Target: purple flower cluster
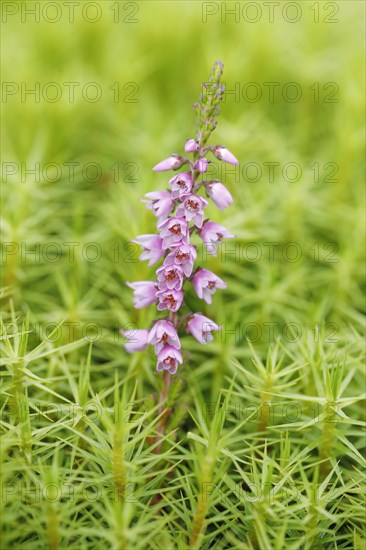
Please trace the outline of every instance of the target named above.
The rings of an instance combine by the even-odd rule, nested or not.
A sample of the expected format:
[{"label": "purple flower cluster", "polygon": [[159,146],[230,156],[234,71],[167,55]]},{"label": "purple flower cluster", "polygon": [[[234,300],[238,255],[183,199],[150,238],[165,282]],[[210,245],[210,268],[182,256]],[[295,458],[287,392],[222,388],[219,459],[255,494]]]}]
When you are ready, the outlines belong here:
[{"label": "purple flower cluster", "polygon": [[156,303],[158,311],[169,311],[169,317],[155,321],[150,331],[146,330],[121,331],[127,340],[125,347],[129,353],[145,349],[150,344],[154,346],[157,359],[157,370],[175,374],[179,364],[182,364],[181,346],[177,330],[183,328],[201,343],[213,340],[213,332],[221,329],[215,322],[200,313],[188,313],[179,318],[177,312],[182,308],[184,300],[184,282],[190,280],[199,298],[211,304],[213,294],[219,289],[226,289],[226,283],[219,277],[210,271],[199,266],[193,271],[197,253],[196,247],[191,243],[192,234],[196,232],[201,238],[209,253],[216,256],[218,244],[225,238],[234,238],[233,234],[220,224],[205,219],[204,210],[208,204],[207,200],[198,193],[199,189],[205,188],[207,197],[212,199],[219,209],[223,210],[233,202],[231,194],[219,180],[207,181],[198,179],[206,172],[210,160],[205,157],[210,151],[216,158],[236,166],[239,162],[225,146],[205,146],[206,140],[217,124],[213,116],[218,113],[217,105],[222,98],[223,86],[219,84],[223,65],[217,62],[214,67],[210,82],[216,86],[213,93],[198,108],[199,127],[196,139],[187,139],[184,149],[185,153],[193,153],[193,160],[175,153],[152,168],[157,172],[172,170],[178,170],[185,165],[189,168],[174,175],[168,182],[169,188],[164,191],[157,191],[146,194],[144,201],[158,219],[157,225],[158,233],[139,236],[133,241],[143,247],[139,260],[148,260],[148,265],[153,265],[163,259],[162,265],[156,269],[157,281],[142,281],[128,284],[134,291],[133,299],[135,308],[141,308]]}]

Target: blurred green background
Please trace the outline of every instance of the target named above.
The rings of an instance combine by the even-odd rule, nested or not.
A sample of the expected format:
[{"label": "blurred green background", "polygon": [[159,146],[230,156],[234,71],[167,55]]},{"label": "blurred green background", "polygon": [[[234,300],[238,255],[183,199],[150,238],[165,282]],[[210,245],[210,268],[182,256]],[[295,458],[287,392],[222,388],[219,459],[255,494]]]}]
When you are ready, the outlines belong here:
[{"label": "blurred green background", "polygon": [[[266,264],[265,247],[261,263],[250,262],[241,273],[239,288],[248,298],[240,301],[244,317],[272,316],[279,307],[304,310],[329,296],[335,314],[346,304],[359,309],[360,299],[359,284],[362,261],[362,173],[363,19],[363,2],[315,3],[302,2],[296,10],[282,3],[274,9],[271,24],[268,5],[244,9],[248,3],[238,3],[236,16],[225,13],[225,5],[216,2],[137,2],[102,2],[83,11],[83,2],[72,10],[60,2],[60,10],[41,2],[37,17],[21,9],[13,15],[6,11],[3,42],[4,118],[3,160],[8,164],[4,192],[4,241],[20,243],[77,242],[75,263],[71,264],[67,246],[62,246],[63,262],[56,247],[54,263],[38,261],[38,255],[27,254],[25,263],[9,248],[7,282],[18,308],[27,303],[37,318],[66,316],[83,321],[97,318],[112,319],[116,314],[108,301],[112,300],[121,316],[126,307],[130,318],[130,294],[121,282],[152,273],[142,264],[109,261],[119,254],[109,248],[123,244],[138,234],[153,231],[155,221],[137,200],[146,192],[164,187],[168,177],[151,173],[151,167],[170,153],[181,151],[185,139],[194,133],[194,114],[190,107],[198,97],[200,83],[207,79],[211,65],[217,58],[225,62],[224,83],[237,93],[227,95],[213,142],[223,143],[233,150],[243,166],[237,175],[225,178],[235,200],[235,206],[223,214],[212,211],[218,221],[223,221],[245,242],[297,242],[301,247],[302,261],[283,266]],[[333,252],[322,247],[333,242],[342,260],[334,264],[317,262],[310,277],[305,257],[314,255],[309,249],[317,241],[324,257]],[[82,257],[83,244],[96,241],[103,251],[101,261],[89,262]],[[297,162],[301,170],[299,179],[294,169],[289,168],[287,182],[282,173],[288,162]],[[279,163],[270,182],[268,163]],[[289,98],[302,94],[297,102],[286,101],[286,92]],[[273,83],[273,103],[269,94],[269,81]],[[234,290],[229,288],[226,299],[232,301]],[[120,256],[124,261],[128,251],[121,249]],[[295,81],[297,89],[285,86]],[[285,294],[294,298],[283,303]],[[61,281],[67,282],[64,296]],[[36,169],[37,177],[26,171]],[[249,101],[261,93],[259,101]]]},{"label": "blurred green background", "polygon": [[[224,143],[240,160],[240,170],[222,175],[234,198],[234,205],[222,213],[210,205],[208,215],[237,235],[238,262],[231,256],[207,259],[207,266],[228,282],[227,291],[215,294],[212,306],[204,305],[191,293],[187,302],[225,327],[224,336],[205,348],[184,337],[185,363],[180,372],[186,388],[180,402],[192,404],[191,388],[199,388],[206,400],[214,401],[233,374],[233,359],[246,362],[252,354],[246,339],[252,334],[247,327],[257,324],[253,344],[263,358],[273,342],[267,323],[275,323],[274,336],[285,336],[283,345],[291,358],[308,364],[297,393],[321,395],[311,363],[316,343],[329,348],[330,357],[347,356],[356,372],[349,384],[350,395],[357,395],[364,380],[361,367],[364,302],[364,173],[363,152],[365,6],[360,1],[275,3],[272,10],[266,2],[147,1],[139,2],[76,2],[73,9],[68,2],[3,2],[2,74],[3,82],[2,183],[3,297],[4,323],[14,335],[28,312],[30,325],[29,349],[38,345],[56,323],[65,323],[57,339],[47,343],[46,350],[71,345],[35,361],[34,371],[43,381],[42,388],[27,382],[30,399],[50,401],[45,387],[74,401],[80,367],[87,362],[87,345],[93,340],[89,397],[112,389],[115,375],[137,383],[137,398],[142,399],[158,387],[152,352],[130,356],[125,353],[117,329],[132,322],[143,328],[155,317],[154,309],[134,311],[130,292],[124,281],[151,279],[155,269],[136,261],[137,253],[127,242],[139,234],[155,232],[155,220],[139,200],[145,192],[166,188],[168,175],[152,173],[152,166],[173,152],[181,153],[186,138],[193,137],[195,120],[192,107],[215,59],[225,63],[223,81],[229,90],[211,143]],[[37,548],[53,541],[40,528],[36,536],[26,519],[17,539],[10,529],[16,525],[18,500],[14,497],[5,544]],[[61,547],[93,547],[97,542],[117,547],[96,528],[95,539],[74,544],[64,528],[60,533]],[[17,456],[18,433],[7,426],[9,447],[17,458],[8,472],[9,479],[23,471],[22,455]],[[37,460],[48,465],[53,459],[52,436],[48,433],[50,448],[37,442]],[[159,548],[175,540],[157,538],[145,544]],[[237,536],[218,547],[241,547]],[[11,396],[11,360],[4,393]],[[285,328],[295,322],[301,343]],[[338,544],[351,544],[352,528]],[[136,537],[136,548],[144,547],[144,539]],[[268,163],[277,163],[271,179]],[[298,261],[291,261],[295,250],[301,250]],[[71,343],[80,339],[83,346],[74,349]],[[363,415],[356,404],[353,414],[358,418]],[[186,419],[182,434],[193,427]],[[103,523],[103,534],[114,528]],[[272,99],[268,83],[274,83]],[[321,335],[313,336],[316,325]],[[25,10],[39,10],[34,16]]]},{"label": "blurred green background", "polygon": [[[5,92],[3,161],[17,163],[17,174],[8,176],[5,194],[5,241],[29,243],[58,240],[100,243],[104,258],[92,265],[86,260],[71,266],[68,258],[42,270],[42,288],[29,284],[40,277],[41,265],[19,265],[14,257],[8,273],[19,306],[23,301],[40,313],[50,314],[49,297],[64,312],[88,320],[90,312],[84,309],[85,291],[104,278],[103,288],[93,299],[92,309],[97,309],[97,301],[106,306],[104,294],[118,302],[118,308],[129,307],[121,280],[148,273],[146,266],[108,263],[109,243],[123,242],[154,227],[154,221],[137,201],[145,192],[166,186],[166,176],[153,174],[150,167],[173,151],[181,152],[184,139],[194,134],[194,114],[190,109],[215,59],[225,62],[224,83],[237,94],[227,94],[215,139],[233,149],[243,165],[258,163],[263,177],[257,182],[255,167],[227,179],[236,207],[215,218],[226,221],[235,232],[251,241],[299,241],[304,256],[313,242],[338,243],[340,257],[350,260],[315,268],[332,272],[325,292],[340,294],[355,306],[360,297],[357,287],[359,271],[352,262],[359,258],[362,180],[361,148],[363,76],[362,59],[363,5],[359,2],[339,2],[337,15],[317,2],[319,13],[307,2],[301,4],[299,13],[282,3],[273,13],[274,23],[269,22],[269,8],[258,3],[259,11],[242,9],[247,3],[238,3],[237,21],[218,3],[183,2],[99,3],[99,10],[92,6],[83,11],[83,3],[70,11],[61,3],[59,9],[40,3],[39,24],[32,14],[21,11],[7,17],[3,48]],[[295,296],[307,297],[321,276],[301,279],[302,263],[285,267],[296,272]],[[297,162],[301,169],[301,179],[293,182],[283,179],[282,171],[287,162]],[[65,304],[56,283],[59,276],[71,281],[67,291],[73,294],[72,304]],[[302,97],[294,103],[284,100],[283,91],[291,81],[298,86],[287,90],[290,98],[300,90]],[[280,162],[272,184],[265,162]],[[262,300],[271,314],[277,299]],[[270,102],[268,82],[274,82],[274,101]],[[37,170],[39,183],[26,170]],[[256,103],[247,100],[256,97],[259,89],[262,96]],[[319,163],[319,177],[315,175],[313,163]],[[286,19],[300,18],[299,22],[287,23]],[[34,89],[37,93],[27,95],[24,91]],[[296,178],[290,168],[289,179]],[[252,81],[257,87],[245,87]]]}]

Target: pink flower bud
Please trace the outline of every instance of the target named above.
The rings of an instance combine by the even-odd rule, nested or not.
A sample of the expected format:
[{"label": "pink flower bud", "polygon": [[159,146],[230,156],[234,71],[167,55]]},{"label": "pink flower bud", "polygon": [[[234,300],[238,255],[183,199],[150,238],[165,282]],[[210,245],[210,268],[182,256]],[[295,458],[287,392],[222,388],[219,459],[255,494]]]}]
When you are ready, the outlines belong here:
[{"label": "pink flower bud", "polygon": [[138,330],[132,329],[134,330],[129,330],[125,331],[120,329],[120,333],[128,340],[124,343],[125,349],[128,353],[132,353],[144,350],[148,347],[148,339],[149,331],[144,329]]},{"label": "pink flower bud", "polygon": [[209,160],[205,158],[202,158],[197,161],[195,166],[198,172],[201,173],[205,173],[207,170],[209,162]]},{"label": "pink flower bud", "polygon": [[184,149],[185,152],[195,152],[199,149],[197,141],[194,139],[188,139],[186,142]]},{"label": "pink flower bud", "polygon": [[216,331],[221,330],[221,327],[219,326],[207,317],[201,314],[197,313],[192,316],[187,324],[187,331],[199,342],[203,344],[213,340],[212,331]]},{"label": "pink flower bud", "polygon": [[159,172],[162,171],[175,170],[181,167],[186,161],[187,160],[178,155],[174,154],[171,155],[171,156],[157,164],[158,165],[154,166],[153,171]]},{"label": "pink flower bud", "polygon": [[214,149],[214,155],[219,159],[224,161],[225,162],[235,165],[239,165],[239,161],[236,158],[226,147],[219,145]]},{"label": "pink flower bud", "polygon": [[219,209],[222,211],[231,204],[233,203],[233,199],[230,193],[226,187],[218,180],[207,182],[206,187],[208,194]]}]

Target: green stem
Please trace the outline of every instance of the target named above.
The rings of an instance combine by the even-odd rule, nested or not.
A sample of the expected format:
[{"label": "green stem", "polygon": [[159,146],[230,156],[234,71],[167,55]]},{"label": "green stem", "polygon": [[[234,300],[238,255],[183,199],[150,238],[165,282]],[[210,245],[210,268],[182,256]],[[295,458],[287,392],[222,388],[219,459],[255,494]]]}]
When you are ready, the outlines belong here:
[{"label": "green stem", "polygon": [[58,529],[59,523],[57,511],[54,504],[50,503],[48,510],[48,520],[47,524],[48,538],[48,542],[49,540],[48,546],[49,550],[58,550],[59,546],[58,541],[59,537],[58,536]]},{"label": "green stem", "polygon": [[211,470],[212,469],[208,468],[202,471],[202,478],[201,488],[197,498],[197,506],[195,514],[193,521],[192,530],[189,542],[190,547],[195,550],[200,548],[202,538],[204,534],[205,528],[205,520],[207,512],[208,506],[208,496],[204,489],[206,487],[211,483]]},{"label": "green stem", "polygon": [[113,479],[118,496],[118,500],[124,502],[126,485],[126,471],[124,463],[123,435],[117,428],[114,434],[113,444],[112,461],[112,471]]},{"label": "green stem", "polygon": [[13,386],[13,398],[11,403],[11,407],[13,410],[15,418],[19,428],[19,433],[20,439],[19,444],[21,452],[28,462],[31,462],[32,444],[31,435],[30,420],[27,391],[24,381],[24,374],[23,370],[24,366],[24,361],[22,358],[14,365]]},{"label": "green stem", "polygon": [[320,465],[320,474],[324,477],[330,472],[331,464],[329,458],[331,456],[333,445],[335,426],[333,422],[329,419],[325,418],[324,422],[323,431],[323,443],[320,449],[320,457],[323,461]]},{"label": "green stem", "polygon": [[163,437],[168,419],[171,413],[172,409],[168,407],[164,413],[165,406],[168,396],[171,383],[171,376],[169,372],[165,370],[163,377],[164,385],[162,390],[160,394],[159,402],[160,402],[159,412],[162,416],[160,422],[158,426],[158,440],[160,440],[158,445],[155,449],[154,452],[158,454],[161,449],[163,441]]}]

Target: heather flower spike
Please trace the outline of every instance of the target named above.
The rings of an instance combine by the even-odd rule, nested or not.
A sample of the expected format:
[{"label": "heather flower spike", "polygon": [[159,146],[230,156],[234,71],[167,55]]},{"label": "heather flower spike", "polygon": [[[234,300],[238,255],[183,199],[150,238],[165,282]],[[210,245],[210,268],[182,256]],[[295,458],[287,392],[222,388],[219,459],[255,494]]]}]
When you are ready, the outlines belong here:
[{"label": "heather flower spike", "polygon": [[213,340],[213,333],[220,330],[220,326],[203,314],[188,311],[183,298],[191,285],[199,298],[210,305],[216,289],[226,289],[226,283],[214,273],[200,266],[195,266],[197,251],[191,240],[192,234],[197,232],[210,254],[217,255],[217,245],[225,238],[234,238],[233,234],[223,226],[206,218],[204,212],[208,202],[198,191],[203,189],[221,211],[234,202],[229,191],[219,180],[205,181],[204,176],[211,161],[206,157],[210,153],[220,160],[235,165],[239,164],[236,157],[223,145],[206,146],[207,141],[216,126],[224,89],[221,80],[223,66],[221,62],[215,62],[209,80],[203,84],[199,102],[194,105],[197,117],[197,137],[187,139],[184,146],[184,153],[193,154],[191,159],[174,153],[153,168],[155,172],[178,170],[185,164],[185,171],[177,173],[167,181],[168,190],[150,192],[145,195],[144,202],[158,219],[157,226],[158,233],[138,236],[133,242],[142,246],[141,260],[148,260],[150,266],[162,260],[156,271],[156,280],[127,283],[134,291],[134,304],[136,309],[155,304],[158,312],[163,312],[162,317],[154,322],[151,328],[132,331],[121,331],[127,340],[125,346],[128,353],[145,349],[149,345],[154,346],[157,372],[163,371],[167,389],[169,376],[175,374],[183,361],[178,330],[184,330],[203,344]]}]

